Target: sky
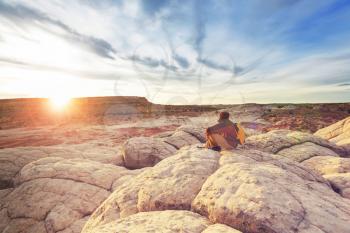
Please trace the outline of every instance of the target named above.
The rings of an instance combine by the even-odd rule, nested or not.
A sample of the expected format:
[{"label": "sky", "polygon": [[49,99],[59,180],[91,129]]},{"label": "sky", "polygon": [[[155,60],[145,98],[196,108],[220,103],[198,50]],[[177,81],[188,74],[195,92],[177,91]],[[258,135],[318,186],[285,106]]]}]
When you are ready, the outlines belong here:
[{"label": "sky", "polygon": [[321,0],[317,1],[299,0],[157,0],[0,0],[0,98],[45,97],[57,96],[69,97],[92,96],[143,96],[154,103],[169,104],[209,104],[282,103],[350,102],[350,0]]}]

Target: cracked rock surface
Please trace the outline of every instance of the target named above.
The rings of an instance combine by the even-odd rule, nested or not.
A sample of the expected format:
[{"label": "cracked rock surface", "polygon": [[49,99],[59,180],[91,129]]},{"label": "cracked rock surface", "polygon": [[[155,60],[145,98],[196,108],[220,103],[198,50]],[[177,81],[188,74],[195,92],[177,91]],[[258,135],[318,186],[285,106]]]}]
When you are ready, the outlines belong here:
[{"label": "cracked rock surface", "polygon": [[127,140],[122,147],[123,158],[125,166],[128,168],[134,169],[154,166],[157,163],[163,159],[170,156],[176,152],[176,148],[173,146],[157,138],[147,137],[138,137]]},{"label": "cracked rock surface", "polygon": [[344,146],[348,151],[349,154],[350,152],[350,117],[348,117],[338,122],[327,127],[321,129],[316,132],[315,135],[323,138],[335,143],[340,146]]},{"label": "cracked rock surface", "polygon": [[204,128],[198,127],[193,127],[185,125],[176,129],[174,133],[167,135],[164,137],[140,137],[132,138],[126,141],[122,147],[122,152],[124,165],[128,168],[134,169],[154,166],[156,164],[160,161],[176,153],[177,150],[183,147],[191,145],[205,142],[205,132]]},{"label": "cracked rock surface", "polygon": [[[307,150],[307,148],[313,152],[307,156],[311,156],[318,148],[322,147],[327,148],[335,153],[339,155],[346,155],[346,150],[343,148],[329,141],[314,135],[297,131],[285,130],[274,130],[267,133],[251,136],[246,139],[245,148],[255,149],[274,154],[279,153],[289,153],[284,151],[286,149],[297,151],[297,153]],[[300,156],[295,156],[295,159],[298,160]],[[327,153],[326,155],[329,155],[329,150]],[[316,145],[321,146],[317,147]],[[315,146],[311,145],[314,144]]]},{"label": "cracked rock surface", "polygon": [[118,149],[112,148],[105,146],[99,146],[92,144],[81,144],[79,145],[49,146],[33,147],[21,147],[1,149],[0,152],[0,188],[5,188],[13,186],[13,179],[20,170],[27,164],[36,160],[48,157],[75,158],[87,159],[98,162],[112,164],[121,165],[122,161],[120,157],[116,156]]},{"label": "cracked rock surface", "polygon": [[107,224],[99,226],[88,232],[94,233],[111,232],[125,233],[135,232],[162,232],[167,233],[178,232],[182,232],[201,233],[208,227],[210,223],[207,219],[202,216],[189,211],[168,210],[166,211],[156,211],[139,213],[114,221],[110,222]]},{"label": "cracked rock surface", "polygon": [[8,233],[15,232],[21,232],[46,233],[55,232],[76,233],[80,232],[89,215],[110,195],[114,182],[118,182],[119,178],[125,175],[133,175],[139,171],[130,171],[124,168],[109,164],[105,164],[94,161],[83,159],[66,159],[54,157],[48,157],[28,164],[20,171],[16,178],[15,188],[1,193],[2,197],[0,203],[0,232]]},{"label": "cracked rock surface", "polygon": [[[6,149],[0,151],[0,166],[5,164],[3,186],[0,190],[0,233],[94,233],[137,232],[240,233],[350,233],[350,175],[350,161],[343,147],[318,136],[301,132],[286,130],[277,130],[248,137],[245,145],[231,151],[216,152],[198,146],[205,141],[204,127],[184,125],[172,132],[152,137],[138,137],[127,140],[118,154],[118,148],[111,149],[103,145],[63,145],[59,147],[33,147]],[[11,153],[18,153],[18,157],[10,157]]]},{"label": "cracked rock surface", "polygon": [[319,157],[314,157],[302,163],[304,165],[320,173],[325,179],[329,181],[335,191],[342,195],[344,197],[350,199],[350,158],[340,158],[328,156],[323,156]]},{"label": "cracked rock surface", "polygon": [[280,155],[290,158],[298,162],[301,162],[316,156],[330,156],[339,157],[339,155],[331,149],[328,148],[311,142],[306,142],[304,143],[295,145],[285,149],[280,150],[277,154]]},{"label": "cracked rock surface", "polygon": [[[223,223],[245,232],[348,232],[350,228],[347,223],[350,219],[350,202],[336,194],[327,183],[315,174],[306,170],[303,166],[291,161],[286,164],[286,159],[269,158],[269,154],[261,155],[265,158],[261,160],[256,156],[246,156],[250,152],[232,154],[228,152],[220,158],[225,160],[217,171],[207,179],[201,190],[192,203],[192,210],[206,216],[213,222]],[[232,161],[224,157],[237,157]]]},{"label": "cracked rock surface", "polygon": [[[83,233],[98,232],[99,229],[106,229],[112,227],[107,232],[116,232],[118,225],[114,225],[116,220],[119,224],[124,224],[141,212],[152,213],[152,211],[171,210],[190,210],[203,216],[215,224],[224,224],[224,228],[252,233],[267,232],[350,232],[350,201],[338,195],[322,176],[299,163],[285,157],[255,150],[245,150],[227,151],[220,153],[192,146],[183,148],[175,155],[163,160],[153,167],[134,177],[130,184],[125,184],[116,189],[113,193],[93,214],[84,228]],[[179,224],[183,222],[180,218]]]},{"label": "cracked rock surface", "polygon": [[199,150],[196,148],[184,148],[175,155],[163,160],[153,167],[146,170],[138,175],[129,182],[124,184],[116,189],[110,197],[98,208],[85,227],[85,231],[88,232],[96,226],[117,219],[131,215],[141,211],[172,210],[176,209],[181,210],[190,210],[192,201],[200,190],[201,186],[205,181],[207,177],[213,173],[217,169],[219,157],[219,153],[209,150]]}]

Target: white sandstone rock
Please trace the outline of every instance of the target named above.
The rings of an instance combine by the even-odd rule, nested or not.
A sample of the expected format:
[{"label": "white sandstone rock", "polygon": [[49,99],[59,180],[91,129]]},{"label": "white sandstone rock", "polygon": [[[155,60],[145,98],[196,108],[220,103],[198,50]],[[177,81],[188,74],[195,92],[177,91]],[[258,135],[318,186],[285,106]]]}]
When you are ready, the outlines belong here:
[{"label": "white sandstone rock", "polygon": [[138,137],[127,140],[124,144],[122,148],[124,160],[125,167],[134,169],[148,167],[153,166],[163,159],[175,154],[176,148],[168,144],[157,138]]}]

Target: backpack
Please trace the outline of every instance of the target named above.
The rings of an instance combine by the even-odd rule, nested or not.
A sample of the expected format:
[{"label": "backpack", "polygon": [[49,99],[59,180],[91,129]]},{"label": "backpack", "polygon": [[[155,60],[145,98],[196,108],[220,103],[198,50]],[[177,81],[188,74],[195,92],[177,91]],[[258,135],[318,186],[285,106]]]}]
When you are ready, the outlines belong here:
[{"label": "backpack", "polygon": [[236,122],[235,127],[237,134],[237,138],[241,145],[243,145],[245,141],[246,136],[243,128],[238,122],[237,124]]}]

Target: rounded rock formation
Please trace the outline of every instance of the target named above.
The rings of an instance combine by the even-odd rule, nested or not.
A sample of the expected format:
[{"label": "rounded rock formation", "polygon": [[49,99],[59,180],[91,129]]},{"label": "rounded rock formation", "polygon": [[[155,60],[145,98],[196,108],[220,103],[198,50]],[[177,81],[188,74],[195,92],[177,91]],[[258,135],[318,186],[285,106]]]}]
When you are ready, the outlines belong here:
[{"label": "rounded rock formation", "polygon": [[13,187],[13,180],[16,175],[25,165],[37,160],[48,157],[74,158],[88,159],[94,161],[109,164],[121,165],[122,163],[117,155],[118,149],[111,148],[106,146],[99,146],[92,144],[85,143],[85,144],[76,145],[54,146],[28,147],[21,147],[1,149],[0,152],[0,188],[6,188]]},{"label": "rounded rock formation", "polygon": [[[321,147],[329,149],[325,152],[323,148],[318,155],[322,155],[323,152],[325,155],[329,155],[330,151],[332,151],[336,154],[340,156],[346,155],[346,151],[343,147],[338,146],[333,143],[319,137],[310,134],[297,131],[283,130],[274,130],[264,134],[255,135],[247,138],[244,146],[245,148],[254,149],[266,152],[275,154],[280,153],[285,154],[289,153],[293,156],[295,152],[294,158],[296,161],[304,159],[302,154],[306,151],[307,155],[306,158],[314,156],[317,156],[317,150],[320,150]],[[289,148],[289,151],[283,151]]]},{"label": "rounded rock formation", "polygon": [[334,190],[344,197],[350,199],[350,158],[340,158],[328,156],[322,156],[318,157],[314,157],[302,163],[304,165],[320,173],[325,179],[329,181],[332,186]]},{"label": "rounded rock formation", "polygon": [[89,215],[109,196],[115,183],[118,183],[121,178],[126,175],[131,176],[139,171],[129,171],[125,168],[83,159],[68,159],[49,157],[28,164],[20,171],[16,178],[15,188],[2,193],[0,203],[0,232],[9,233],[17,232],[38,233],[48,233],[52,232],[79,233],[87,220]]},{"label": "rounded rock formation", "polygon": [[132,138],[126,141],[123,145],[122,150],[124,161],[124,165],[128,168],[135,169],[154,166],[156,164],[160,161],[172,155],[176,152],[176,148],[157,138],[147,137],[135,137],[137,138]]},{"label": "rounded rock formation", "polygon": [[347,150],[349,154],[350,152],[350,117],[348,117],[334,124],[327,127],[321,129],[316,132],[315,135],[321,137],[330,141],[340,146],[344,146]]},{"label": "rounded rock formation", "polygon": [[[83,233],[92,233],[104,229],[106,233],[114,232],[117,227],[132,222],[128,221],[139,215],[148,216],[154,211],[161,213],[171,210],[193,211],[209,219],[213,226],[207,226],[205,230],[213,232],[212,228],[224,229],[223,232],[234,232],[238,230],[242,232],[257,233],[264,232],[268,233],[317,232],[350,232],[350,201],[338,195],[322,176],[299,163],[280,155],[272,154],[255,150],[244,150],[226,151],[220,153],[192,146],[183,148],[176,154],[163,160],[153,167],[146,170],[133,178],[130,182],[119,187],[113,193],[92,215],[84,228]],[[217,224],[224,224],[226,225],[214,226]]]}]

